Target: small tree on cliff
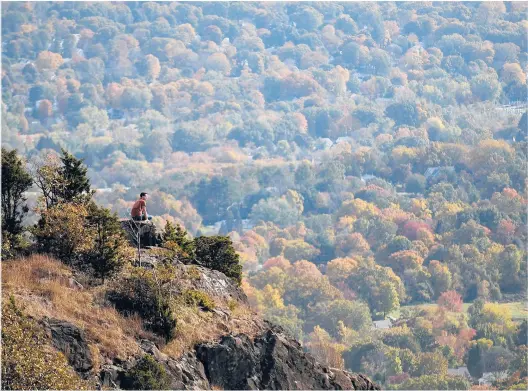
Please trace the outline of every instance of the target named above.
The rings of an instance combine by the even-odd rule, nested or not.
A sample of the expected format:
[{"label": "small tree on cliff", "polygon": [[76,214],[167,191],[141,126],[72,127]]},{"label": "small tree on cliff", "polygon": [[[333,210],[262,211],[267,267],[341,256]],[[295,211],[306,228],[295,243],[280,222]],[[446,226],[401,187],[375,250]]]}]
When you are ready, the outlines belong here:
[{"label": "small tree on cliff", "polygon": [[203,266],[223,272],[227,276],[233,279],[239,284],[241,283],[242,271],[242,267],[239,262],[239,256],[233,247],[231,239],[226,236],[212,236],[210,237],[202,236],[194,239],[195,255],[197,263]]},{"label": "small tree on cliff", "polygon": [[126,240],[125,234],[119,222],[117,214],[112,214],[108,209],[98,206],[92,202],[88,207],[88,215],[86,219],[86,225],[92,244],[91,248],[84,254],[83,260],[91,265],[95,276],[104,280],[117,274],[123,267],[128,256],[132,250],[129,246]]},{"label": "small tree on cliff", "polygon": [[168,221],[165,226],[164,231],[162,234],[162,245],[167,248],[173,250],[177,252],[185,259],[192,259],[194,256],[194,244],[193,240],[189,239],[187,231],[178,224],[175,226]]},{"label": "small tree on cliff", "polygon": [[16,150],[8,151],[2,147],[2,193],[1,203],[2,221],[2,248],[4,256],[12,254],[12,250],[18,250],[21,246],[22,221],[28,210],[24,194],[31,186],[33,182],[30,175],[25,169],[23,160],[17,154]]},{"label": "small tree on cliff", "polygon": [[87,168],[84,164],[82,159],[78,159],[74,156],[63,149],[61,158],[62,166],[60,173],[64,181],[65,185],[62,189],[61,197],[63,202],[71,202],[75,201],[82,202],[88,202],[94,193],[91,189],[90,182],[87,173]]},{"label": "small tree on cliff", "polygon": [[60,203],[68,203],[73,202],[87,204],[94,193],[91,189],[86,167],[81,159],[77,159],[72,155],[62,148],[62,156],[58,157],[52,153],[40,159],[33,161],[33,176],[35,179],[35,183],[42,193],[42,197],[46,208],[50,208]]},{"label": "small tree on cliff", "polygon": [[2,230],[12,235],[19,235],[22,231],[22,219],[29,210],[25,202],[27,201],[23,194],[32,186],[32,180],[30,174],[26,171],[23,161],[18,155],[16,150],[8,151],[2,147]]}]

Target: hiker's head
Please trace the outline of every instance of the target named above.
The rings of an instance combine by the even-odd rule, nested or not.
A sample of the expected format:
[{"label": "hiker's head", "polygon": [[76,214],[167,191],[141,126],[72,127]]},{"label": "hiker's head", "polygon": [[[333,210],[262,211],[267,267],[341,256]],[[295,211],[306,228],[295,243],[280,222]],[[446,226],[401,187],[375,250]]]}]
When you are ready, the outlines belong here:
[{"label": "hiker's head", "polygon": [[145,200],[148,199],[148,193],[144,192],[141,192],[140,194],[140,198]]}]

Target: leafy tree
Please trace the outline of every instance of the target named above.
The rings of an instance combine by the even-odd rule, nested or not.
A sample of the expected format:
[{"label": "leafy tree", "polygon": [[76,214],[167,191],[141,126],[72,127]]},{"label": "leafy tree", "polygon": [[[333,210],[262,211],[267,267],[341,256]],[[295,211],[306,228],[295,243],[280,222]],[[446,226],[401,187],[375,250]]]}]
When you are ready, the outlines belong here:
[{"label": "leafy tree", "polygon": [[345,348],[342,344],[335,342],[329,334],[322,328],[318,326],[315,326],[312,333],[309,334],[308,339],[307,346],[318,361],[319,362],[334,368],[344,368],[344,364],[342,356],[342,353]]},{"label": "leafy tree", "polygon": [[394,120],[397,126],[406,125],[417,126],[421,123],[419,113],[416,105],[411,102],[403,102],[401,103],[394,103],[387,107],[385,111],[385,115]]},{"label": "leafy tree", "polygon": [[85,223],[88,216],[88,211],[85,205],[71,203],[60,203],[44,209],[40,210],[40,219],[36,226],[31,230],[36,240],[37,250],[44,253],[48,253],[52,254],[65,263],[72,265],[78,263],[85,252],[89,251],[92,243],[87,235]]},{"label": "leafy tree", "polygon": [[463,306],[463,302],[461,296],[455,291],[444,291],[440,296],[437,301],[438,305],[444,308],[449,311],[456,312],[462,312]]},{"label": "leafy tree", "polygon": [[373,267],[363,267],[359,269],[357,273],[351,275],[347,281],[347,285],[358,293],[360,297],[367,301],[372,312],[382,313],[383,316],[399,307],[400,303],[405,297],[405,291],[400,278],[395,275],[390,268],[386,268],[376,265]]},{"label": "leafy tree", "polygon": [[370,328],[372,324],[369,308],[365,303],[358,301],[336,300],[331,302],[319,303],[316,304],[312,312],[313,315],[307,319],[307,328],[312,324],[319,325],[329,332],[332,336],[337,337],[339,332],[338,323],[341,321],[344,326],[350,329],[360,332],[364,331]]},{"label": "leafy tree", "polygon": [[447,374],[448,363],[446,358],[438,351],[436,352],[426,352],[418,355],[418,360],[415,372],[417,376],[431,375],[435,375],[444,376]]},{"label": "leafy tree", "polygon": [[227,208],[231,206],[234,200],[233,194],[234,190],[227,179],[218,177],[213,177],[210,181],[203,179],[199,182],[193,200],[198,211],[204,220],[204,224],[212,224],[222,219],[225,215]]},{"label": "leafy tree", "polygon": [[209,237],[201,236],[194,239],[195,252],[196,262],[205,267],[220,271],[240,284],[242,276],[242,266],[240,265],[239,256],[234,249],[230,237],[216,236]]},{"label": "leafy tree", "polygon": [[482,377],[484,370],[484,364],[483,360],[486,353],[490,350],[494,343],[490,340],[482,338],[471,342],[470,348],[468,352],[468,356],[467,363],[468,370],[472,376],[478,378]]}]

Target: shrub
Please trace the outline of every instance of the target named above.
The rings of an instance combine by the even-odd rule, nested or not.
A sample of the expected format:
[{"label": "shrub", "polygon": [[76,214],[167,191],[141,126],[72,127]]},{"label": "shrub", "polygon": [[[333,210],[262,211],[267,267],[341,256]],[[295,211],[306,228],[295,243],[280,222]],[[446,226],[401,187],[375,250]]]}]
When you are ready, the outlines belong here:
[{"label": "shrub", "polygon": [[164,367],[159,363],[150,355],[145,355],[135,366],[126,372],[121,383],[121,388],[129,390],[162,390],[169,389],[171,380]]},{"label": "shrub", "polygon": [[169,249],[173,251],[179,255],[184,259],[191,259],[194,254],[194,245],[192,240],[187,238],[188,232],[178,224],[174,226],[168,221],[165,226],[164,230],[162,234],[162,246]]},{"label": "shrub", "polygon": [[168,341],[173,338],[176,322],[168,298],[168,294],[162,286],[162,281],[159,276],[149,271],[141,270],[135,272],[129,277],[123,279],[116,284],[115,288],[107,293],[107,299],[114,304],[117,310],[126,315],[137,313],[144,321],[145,326],[152,331],[164,337]]},{"label": "shrub", "polygon": [[34,320],[24,315],[21,309],[17,307],[13,297],[2,305],[2,374],[1,381],[2,389],[87,389],[87,385],[80,379],[69,365],[64,355],[45,347],[48,342],[45,334]]},{"label": "shrub", "polygon": [[227,276],[233,279],[240,285],[242,276],[242,267],[239,262],[239,256],[233,247],[231,239],[226,236],[212,236],[210,237],[202,236],[194,239],[196,259],[197,263],[205,267],[219,271],[223,273]]},{"label": "shrub", "polygon": [[209,311],[215,308],[215,304],[213,299],[209,295],[204,292],[192,289],[189,289],[184,292],[183,296],[187,304],[194,305],[201,307],[205,310]]}]

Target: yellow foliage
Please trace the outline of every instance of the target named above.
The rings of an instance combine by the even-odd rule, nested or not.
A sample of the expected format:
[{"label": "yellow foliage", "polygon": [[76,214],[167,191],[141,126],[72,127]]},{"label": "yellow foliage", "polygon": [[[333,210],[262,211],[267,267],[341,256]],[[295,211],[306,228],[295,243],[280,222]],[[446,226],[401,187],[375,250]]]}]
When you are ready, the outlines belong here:
[{"label": "yellow foliage", "polygon": [[4,301],[2,308],[2,389],[66,389],[89,389],[88,384],[81,380],[68,363],[63,354],[55,351],[51,347],[51,341],[47,339],[45,334],[36,321],[27,316],[19,309],[12,298],[11,301]]},{"label": "yellow foliage", "polygon": [[348,258],[338,258],[334,259],[327,264],[326,270],[326,274],[333,285],[340,282],[345,280],[356,270],[358,266],[358,262],[354,259],[346,257]]}]

